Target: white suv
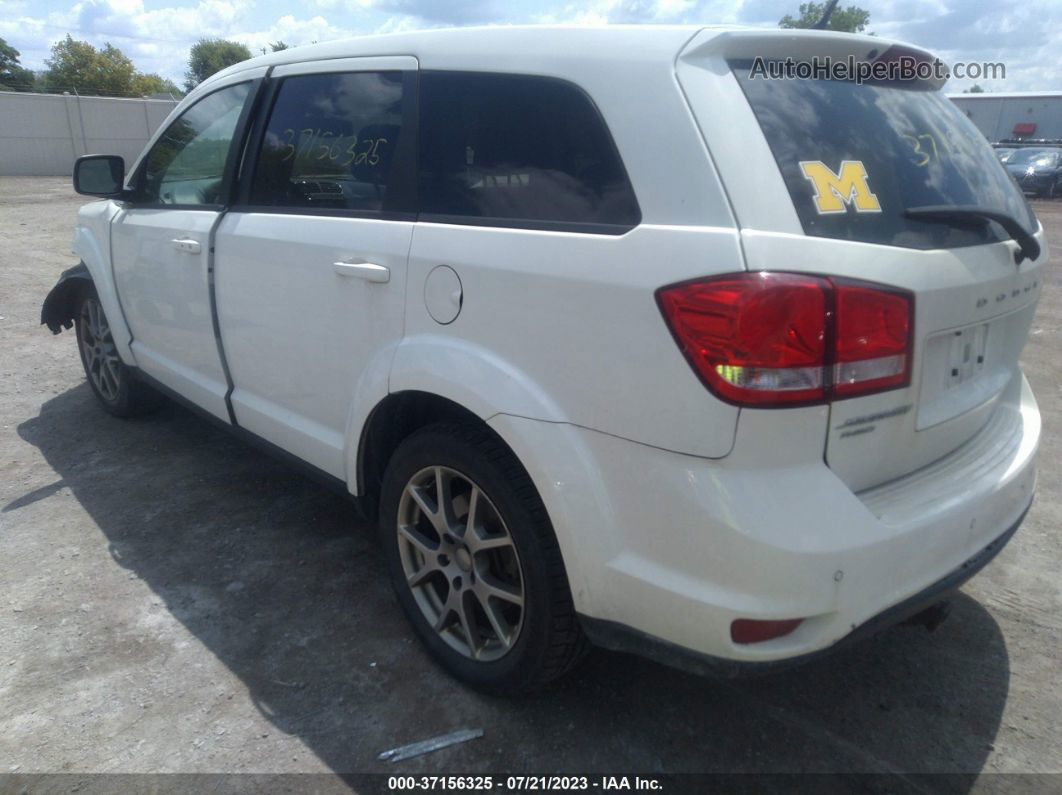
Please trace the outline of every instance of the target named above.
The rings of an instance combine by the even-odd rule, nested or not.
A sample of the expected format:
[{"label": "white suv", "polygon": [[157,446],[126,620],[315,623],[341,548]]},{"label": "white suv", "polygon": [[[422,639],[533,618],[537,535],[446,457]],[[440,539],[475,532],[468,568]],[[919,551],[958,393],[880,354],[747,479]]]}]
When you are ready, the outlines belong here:
[{"label": "white suv", "polygon": [[55,332],[74,323],[89,382],[106,410],[125,417],[173,395],[243,435],[297,459],[377,512],[383,546],[400,604],[426,647],[454,676],[487,690],[510,691],[538,686],[570,669],[590,642],[704,670],[759,670],[802,659],[918,612],[923,614],[993,557],[1015,531],[1032,499],[1040,419],[1019,362],[1042,284],[1042,228],[983,137],[939,91],[939,80],[767,79],[762,65],[826,58],[881,64],[926,62],[928,54],[872,37],[816,32],[646,27],[467,29],[366,38],[291,49],[238,64],[205,81],[178,106],[127,174],[121,158],[93,155],[77,161],[75,188],[106,199],[81,209],[74,248],[84,263],[66,274],[44,304],[43,319]]}]

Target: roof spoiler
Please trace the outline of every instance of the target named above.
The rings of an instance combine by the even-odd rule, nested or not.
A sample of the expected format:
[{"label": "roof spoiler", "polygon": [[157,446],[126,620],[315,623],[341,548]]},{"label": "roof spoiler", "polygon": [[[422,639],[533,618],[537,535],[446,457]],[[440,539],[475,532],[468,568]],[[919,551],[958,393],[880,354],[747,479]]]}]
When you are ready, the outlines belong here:
[{"label": "roof spoiler", "polygon": [[[783,30],[720,30],[706,27],[692,39],[678,56],[682,61],[698,61],[712,58],[733,59],[749,59],[761,57],[767,60],[789,58],[799,62],[828,57],[835,61],[852,57],[857,61],[890,61],[909,56],[919,63],[939,61],[931,52],[917,47],[863,34],[851,34],[832,31],[787,29]],[[947,80],[947,69],[943,78],[934,77],[920,82],[934,89],[940,89]]]}]

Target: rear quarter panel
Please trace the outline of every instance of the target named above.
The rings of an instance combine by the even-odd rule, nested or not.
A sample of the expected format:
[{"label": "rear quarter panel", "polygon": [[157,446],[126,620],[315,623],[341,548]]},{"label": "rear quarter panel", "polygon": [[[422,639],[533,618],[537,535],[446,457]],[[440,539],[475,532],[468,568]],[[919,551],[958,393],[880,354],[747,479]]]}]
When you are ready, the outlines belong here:
[{"label": "rear quarter panel", "polygon": [[[621,237],[421,223],[415,229],[409,267],[405,339],[396,353],[390,380],[390,391],[418,389],[449,397],[485,418],[500,413],[555,422],[568,422],[656,446],[708,457],[725,457],[732,445],[738,410],[715,399],[697,379],[669,332],[653,297],[656,287],[716,268],[740,270],[740,256],[734,230],[669,228],[643,225]],[[446,326],[436,323],[426,311],[423,294],[427,273],[443,262],[457,270],[463,285],[463,306],[456,320]]]},{"label": "rear quarter panel", "polygon": [[[605,58],[586,49],[586,32],[559,31],[546,52],[541,38],[530,37],[526,46],[472,58],[455,31],[450,48],[418,54],[422,69],[475,69],[558,77],[583,89],[596,106],[609,129],[637,197],[643,222],[622,236],[479,226],[417,223],[409,261],[405,339],[395,354],[389,390],[422,389],[451,398],[486,418],[499,414],[575,424],[655,446],[712,458],[727,456],[732,446],[739,410],[716,399],[694,375],[661,316],[653,294],[661,286],[702,276],[744,270],[739,238],[728,200],[675,74],[675,57],[692,35],[687,31],[661,31],[638,36],[615,30],[608,38],[630,35],[623,57]],[[457,319],[447,326],[434,322],[424,307],[424,287],[429,271],[442,263],[456,269],[463,285],[463,306]]]}]

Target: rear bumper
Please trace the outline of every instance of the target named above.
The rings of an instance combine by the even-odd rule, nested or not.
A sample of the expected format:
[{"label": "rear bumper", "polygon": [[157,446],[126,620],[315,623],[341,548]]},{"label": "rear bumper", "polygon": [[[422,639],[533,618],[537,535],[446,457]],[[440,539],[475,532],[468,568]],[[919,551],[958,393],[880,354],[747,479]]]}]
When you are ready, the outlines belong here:
[{"label": "rear bumper", "polygon": [[633,654],[700,675],[730,677],[773,673],[820,658],[902,622],[948,597],[993,560],[1018,530],[1032,502],[1017,521],[1004,533],[954,570],[928,587],[871,618],[831,646],[801,655],[769,661],[740,661],[701,654],[615,622],[580,616],[580,620],[586,634],[594,644],[611,650]]},{"label": "rear bumper", "polygon": [[[1029,507],[1035,485],[1040,416],[1026,379],[1018,373],[1006,390],[982,432],[942,460],[870,492],[855,494],[823,463],[822,450],[830,415],[822,406],[790,411],[742,412],[732,454],[715,460],[677,454],[576,427],[498,415],[490,421],[526,465],[549,511],[564,557],[575,606],[593,638],[603,645],[668,658],[730,661],[739,669],[808,657],[904,617],[957,586],[997,552]],[[791,634],[760,643],[738,645],[730,637],[730,624],[738,618],[761,620],[804,619]]]}]

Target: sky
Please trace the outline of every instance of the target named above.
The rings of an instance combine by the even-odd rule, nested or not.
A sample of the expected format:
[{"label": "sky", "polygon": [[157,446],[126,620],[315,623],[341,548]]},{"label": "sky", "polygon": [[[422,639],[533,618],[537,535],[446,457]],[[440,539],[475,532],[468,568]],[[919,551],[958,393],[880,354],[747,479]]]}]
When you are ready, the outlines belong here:
[{"label": "sky", "polygon": [[[489,24],[561,23],[567,24],[670,23],[739,24],[774,27],[784,14],[796,13],[801,0],[591,0],[581,3],[558,0],[321,0],[119,0],[0,0],[0,36],[21,52],[23,66],[41,70],[53,44],[68,34],[98,46],[110,41],[130,57],[140,71],[157,73],[182,84],[190,46],[201,37],[220,37],[246,43],[256,55],[272,40],[299,45],[357,35],[431,28]],[[947,62],[1004,62],[1007,78],[977,81],[988,91],[1062,90],[1062,0],[854,0],[871,13],[868,32],[926,47]],[[959,91],[975,82],[951,80],[945,90]],[[842,8],[853,0],[842,0]]]}]

